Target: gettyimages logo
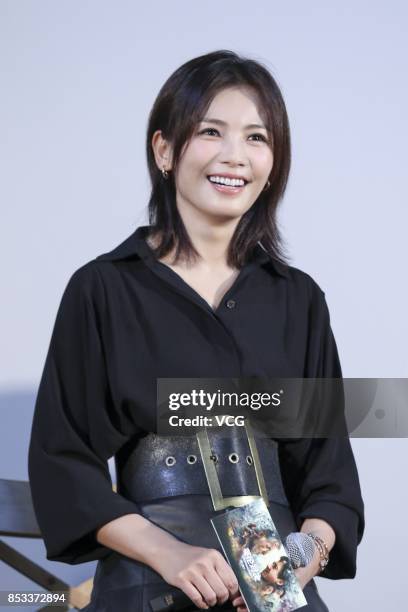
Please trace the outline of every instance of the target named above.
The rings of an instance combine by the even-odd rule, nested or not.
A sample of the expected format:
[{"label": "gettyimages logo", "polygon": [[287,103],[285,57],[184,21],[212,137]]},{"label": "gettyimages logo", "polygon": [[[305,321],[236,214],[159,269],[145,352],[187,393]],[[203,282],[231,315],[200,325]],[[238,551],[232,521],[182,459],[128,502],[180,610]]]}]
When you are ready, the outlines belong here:
[{"label": "gettyimages logo", "polygon": [[178,393],[170,393],[168,403],[169,409],[174,411],[184,407],[199,407],[208,411],[212,410],[216,407],[229,408],[235,408],[244,407],[253,410],[257,410],[267,406],[279,406],[281,403],[281,395],[283,391],[272,393],[250,393],[224,392],[219,389],[214,393],[208,392],[203,389],[198,390],[194,389],[190,392]]}]

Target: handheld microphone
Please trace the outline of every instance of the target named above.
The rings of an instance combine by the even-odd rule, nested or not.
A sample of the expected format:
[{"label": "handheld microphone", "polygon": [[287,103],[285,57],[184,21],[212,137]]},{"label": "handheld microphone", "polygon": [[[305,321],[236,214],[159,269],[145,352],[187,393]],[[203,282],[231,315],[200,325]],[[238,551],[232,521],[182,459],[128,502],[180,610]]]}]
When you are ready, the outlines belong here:
[{"label": "handheld microphone", "polygon": [[315,545],[313,539],[306,534],[299,532],[293,532],[288,535],[285,542],[285,546],[291,563],[294,568],[307,566],[313,558],[315,550]]}]

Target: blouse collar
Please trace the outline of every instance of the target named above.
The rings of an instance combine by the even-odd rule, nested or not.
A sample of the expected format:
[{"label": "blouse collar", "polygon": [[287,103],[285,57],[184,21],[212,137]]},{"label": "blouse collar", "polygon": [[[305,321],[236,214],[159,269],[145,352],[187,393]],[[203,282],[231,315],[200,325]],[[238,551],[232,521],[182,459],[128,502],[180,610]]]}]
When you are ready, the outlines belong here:
[{"label": "blouse collar", "polygon": [[[141,259],[154,259],[154,254],[146,242],[145,238],[150,227],[146,225],[140,226],[127,238],[112,250],[96,257],[97,260],[113,261],[126,259],[135,256]],[[273,268],[276,273],[284,277],[289,278],[288,267],[277,260],[271,254],[270,255],[259,241],[256,247],[253,261],[261,265],[266,264]]]}]

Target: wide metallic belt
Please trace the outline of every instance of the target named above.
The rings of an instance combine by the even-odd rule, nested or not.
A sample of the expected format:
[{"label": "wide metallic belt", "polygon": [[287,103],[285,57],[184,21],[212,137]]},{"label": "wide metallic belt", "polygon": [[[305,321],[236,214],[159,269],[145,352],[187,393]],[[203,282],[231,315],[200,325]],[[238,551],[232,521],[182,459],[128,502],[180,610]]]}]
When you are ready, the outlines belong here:
[{"label": "wide metallic belt", "polygon": [[215,510],[221,510],[231,506],[240,506],[262,497],[268,506],[270,501],[281,504],[288,505],[281,478],[277,442],[253,430],[248,420],[245,418],[245,428],[229,427],[228,430],[204,429],[192,436],[162,436],[150,433],[134,442],[130,441],[115,457],[117,474],[117,491],[137,503],[179,495],[210,495]]}]

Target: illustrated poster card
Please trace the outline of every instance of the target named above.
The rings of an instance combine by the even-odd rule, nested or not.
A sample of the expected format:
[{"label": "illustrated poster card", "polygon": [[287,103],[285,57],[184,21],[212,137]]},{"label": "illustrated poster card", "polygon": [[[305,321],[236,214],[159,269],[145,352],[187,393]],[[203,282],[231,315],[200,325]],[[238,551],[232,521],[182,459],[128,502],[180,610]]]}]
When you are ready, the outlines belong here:
[{"label": "illustrated poster card", "polygon": [[290,612],[308,604],[307,603],[283,545],[264,500],[261,498],[244,506],[233,509],[214,517],[211,521],[226,556],[237,577],[242,595],[249,612]]}]

